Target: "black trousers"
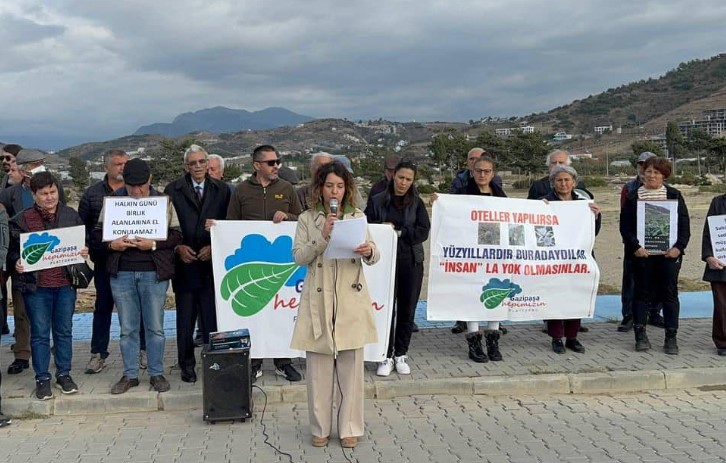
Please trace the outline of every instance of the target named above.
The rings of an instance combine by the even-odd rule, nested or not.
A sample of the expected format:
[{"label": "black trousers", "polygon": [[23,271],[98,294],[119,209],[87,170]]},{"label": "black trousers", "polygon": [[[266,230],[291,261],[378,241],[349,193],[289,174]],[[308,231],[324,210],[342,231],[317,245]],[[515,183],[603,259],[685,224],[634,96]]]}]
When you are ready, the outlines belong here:
[{"label": "black trousers", "polygon": [[726,282],[711,282],[711,286],[712,290],[714,307],[713,317],[712,336],[713,341],[717,349],[726,349]]},{"label": "black trousers", "polygon": [[176,319],[178,362],[181,369],[194,368],[196,361],[194,350],[194,331],[198,317],[200,321],[203,340],[205,344],[209,342],[209,333],[217,330],[217,323],[213,284],[210,280],[209,283],[196,290],[179,292],[175,293],[176,303]]},{"label": "black trousers", "polygon": [[[622,308],[621,310],[623,318],[633,315],[633,309],[635,286],[633,264],[633,260],[625,256],[623,260],[623,268],[621,292],[621,300]],[[648,307],[648,311],[652,314],[658,314],[661,309],[661,303],[656,303]]]},{"label": "black trousers", "polygon": [[647,314],[649,306],[656,306],[658,302],[662,304],[665,329],[677,329],[680,309],[677,284],[683,256],[674,259],[660,255],[643,258],[632,258],[635,285],[633,311],[635,324],[643,325],[647,324]]},{"label": "black trousers", "polygon": [[397,259],[394,295],[394,307],[389,334],[389,340],[387,357],[407,355],[412,334],[416,307],[422,284],[423,274],[423,263],[415,263],[413,259]]}]

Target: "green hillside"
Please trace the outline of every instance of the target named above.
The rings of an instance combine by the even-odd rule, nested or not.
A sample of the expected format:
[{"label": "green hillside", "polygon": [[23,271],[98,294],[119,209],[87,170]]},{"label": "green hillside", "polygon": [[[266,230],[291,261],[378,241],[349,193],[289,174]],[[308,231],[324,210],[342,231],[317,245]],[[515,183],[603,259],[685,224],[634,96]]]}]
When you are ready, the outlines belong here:
[{"label": "green hillside", "polygon": [[552,121],[556,129],[577,133],[592,133],[594,127],[612,124],[613,128],[621,127],[625,129],[638,127],[679,107],[697,100],[707,99],[726,87],[726,53],[704,60],[693,60],[679,65],[659,78],[651,78],[609,89],[604,92],[554,109],[545,114],[535,114],[531,120],[543,122],[547,120]]}]

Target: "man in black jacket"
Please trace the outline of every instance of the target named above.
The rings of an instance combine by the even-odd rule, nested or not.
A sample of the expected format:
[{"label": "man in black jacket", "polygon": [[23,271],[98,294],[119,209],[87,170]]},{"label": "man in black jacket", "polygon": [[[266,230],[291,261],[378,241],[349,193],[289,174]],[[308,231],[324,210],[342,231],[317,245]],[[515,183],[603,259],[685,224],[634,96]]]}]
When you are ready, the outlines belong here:
[{"label": "man in black jacket", "polygon": [[[110,337],[110,330],[114,303],[110,285],[110,277],[106,269],[107,250],[103,248],[90,249],[90,257],[94,264],[95,273],[94,278],[94,284],[96,291],[92,328],[91,351],[92,355],[85,370],[86,375],[101,372],[105,366],[105,360],[109,355],[108,349]],[[104,161],[104,169],[106,173],[103,180],[89,187],[83,195],[79,203],[78,212],[86,227],[86,243],[90,242],[92,233],[99,219],[105,197],[124,186],[123,175],[123,169],[129,158],[125,152],[120,150],[111,150],[106,153]],[[141,350],[145,351],[143,328],[140,333],[141,339]]]},{"label": "man in black jacket", "polygon": [[[569,166],[571,163],[569,152],[560,149],[556,149],[547,154],[546,163],[548,170],[548,174],[544,177],[534,182],[531,186],[528,193],[527,199],[540,199],[548,194],[552,191],[552,187],[550,183],[549,173],[556,165],[565,165]],[[594,195],[586,189],[585,183],[580,180],[576,186],[576,190],[581,190],[593,199],[594,199]]]},{"label": "man in black jacket", "polygon": [[214,285],[211,258],[211,239],[209,228],[213,221],[225,219],[231,194],[229,188],[224,182],[211,178],[208,174],[208,154],[203,148],[192,144],[186,151],[184,157],[185,175],[167,185],[164,191],[170,198],[176,210],[182,231],[183,243],[175,248],[176,260],[175,276],[172,282],[176,300],[176,318],[178,361],[181,371],[181,379],[185,382],[196,382],[194,346],[193,334],[196,321],[199,316],[203,342],[209,343],[209,333],[216,330],[216,312],[214,294]]}]

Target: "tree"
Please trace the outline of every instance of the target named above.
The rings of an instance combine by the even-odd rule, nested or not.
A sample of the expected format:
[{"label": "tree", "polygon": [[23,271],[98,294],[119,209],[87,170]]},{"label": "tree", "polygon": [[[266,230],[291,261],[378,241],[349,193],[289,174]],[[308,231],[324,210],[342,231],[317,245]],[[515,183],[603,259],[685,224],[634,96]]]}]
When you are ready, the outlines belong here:
[{"label": "tree", "polygon": [[683,136],[678,128],[678,124],[674,121],[668,121],[666,129],[666,145],[669,155],[673,160],[673,165],[674,175],[676,172],[676,161],[684,151],[685,143]]},{"label": "tree", "polygon": [[631,143],[631,148],[636,159],[642,152],[649,151],[655,154],[660,157],[663,156],[663,151],[660,145],[652,141],[648,140],[638,140]]},{"label": "tree", "polygon": [[[704,151],[706,151],[711,144],[713,139],[707,132],[701,129],[694,129],[690,134],[687,143],[688,146],[691,151],[695,151],[697,155],[699,174],[701,176],[701,157]],[[706,171],[710,172],[710,166],[708,162],[708,155],[706,158]]]},{"label": "tree", "polygon": [[162,139],[160,142],[160,147],[158,151],[150,153],[154,159],[149,164],[154,183],[167,183],[179,177],[184,174],[183,156],[186,149],[193,144],[202,145],[193,138],[187,138],[177,142],[173,139]]},{"label": "tree", "polygon": [[442,170],[446,168],[457,170],[462,166],[466,164],[466,158],[469,150],[475,146],[468,141],[465,135],[457,132],[453,129],[449,129],[446,131],[435,135],[429,145],[429,150],[431,151],[434,160]]},{"label": "tree", "polygon": [[85,190],[88,186],[90,182],[90,176],[86,168],[86,163],[77,157],[69,157],[70,169],[70,175],[73,181],[74,186],[81,192]]}]

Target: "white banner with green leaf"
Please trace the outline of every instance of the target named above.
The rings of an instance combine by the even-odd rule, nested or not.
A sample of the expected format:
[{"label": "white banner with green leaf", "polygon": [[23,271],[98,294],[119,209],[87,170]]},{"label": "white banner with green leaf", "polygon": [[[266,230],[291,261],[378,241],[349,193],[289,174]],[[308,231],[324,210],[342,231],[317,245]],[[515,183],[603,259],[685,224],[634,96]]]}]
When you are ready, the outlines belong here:
[{"label": "white banner with green leaf", "polygon": [[428,320],[494,321],[587,318],[593,317],[600,272],[592,254],[595,236],[595,217],[586,200],[544,202],[537,200],[461,195],[440,195],[433,207],[427,311]]},{"label": "white banner with green leaf", "polygon": [[84,258],[80,254],[81,249],[85,246],[85,226],[78,226],[52,229],[41,232],[20,233],[20,260],[26,272],[58,267],[84,262]]},{"label": "white banner with green leaf", "polygon": [[[245,328],[249,330],[252,344],[251,357],[258,358],[304,357],[304,353],[289,348],[306,270],[295,263],[292,254],[292,246],[296,229],[296,222],[283,222],[278,224],[260,221],[217,221],[212,230],[212,256],[216,294],[216,306],[218,331],[227,331]],[[373,303],[371,308],[377,327],[379,343],[365,346],[364,352],[365,360],[377,362],[385,360],[393,301],[396,236],[391,226],[370,224],[369,228],[381,255],[379,262],[372,266],[364,265],[363,270]]]}]

